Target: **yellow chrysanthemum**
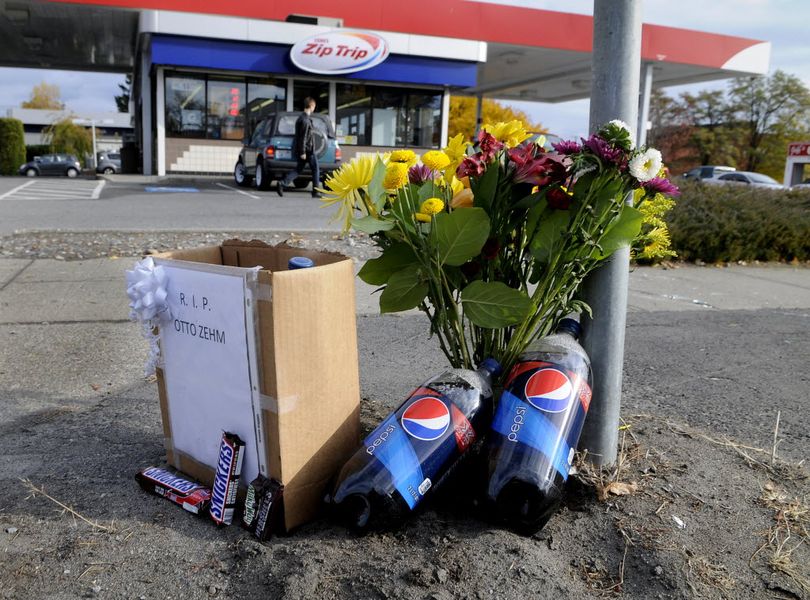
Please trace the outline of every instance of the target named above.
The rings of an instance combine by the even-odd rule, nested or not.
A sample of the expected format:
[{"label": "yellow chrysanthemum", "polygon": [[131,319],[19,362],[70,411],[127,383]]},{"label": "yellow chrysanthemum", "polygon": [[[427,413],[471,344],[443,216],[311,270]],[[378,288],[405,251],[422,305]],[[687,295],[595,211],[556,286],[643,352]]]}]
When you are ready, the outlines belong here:
[{"label": "yellow chrysanthemum", "polygon": [[396,190],[405,185],[408,181],[408,174],[409,166],[407,163],[397,162],[391,162],[387,166],[383,183],[383,187],[388,190]]},{"label": "yellow chrysanthemum", "polygon": [[344,224],[343,229],[344,233],[350,229],[354,210],[363,202],[359,191],[366,188],[372,179],[376,157],[372,156],[358,156],[341,166],[341,168],[333,172],[324,182],[325,187],[319,191],[324,193],[323,200],[324,206],[331,206],[340,202],[339,210],[335,218],[343,220]]},{"label": "yellow chrysanthemum", "polygon": [[444,203],[441,199],[434,197],[426,199],[421,205],[420,208],[420,212],[424,214],[430,215],[434,215],[438,213],[443,211],[444,207]]},{"label": "yellow chrysanthemum", "polygon": [[427,167],[435,171],[441,171],[449,165],[451,161],[450,157],[442,151],[432,150],[424,154],[421,159],[423,164]]},{"label": "yellow chrysanthemum", "polygon": [[417,221],[428,223],[432,221],[432,216],[430,215],[425,214],[421,213],[415,213],[415,217]]},{"label": "yellow chrysanthemum", "polygon": [[411,150],[395,150],[390,153],[389,162],[392,163],[403,163],[408,165],[409,167],[413,165],[418,161],[419,157]]},{"label": "yellow chrysanthemum", "polygon": [[473,207],[474,197],[471,189],[467,188],[463,188],[459,193],[455,194],[451,201],[450,205],[453,209]]},{"label": "yellow chrysanthemum", "polygon": [[502,142],[509,148],[515,147],[531,136],[522,122],[518,120],[514,120],[507,122],[500,122],[493,124],[486,124],[481,127],[498,140]]},{"label": "yellow chrysanthemum", "polygon": [[675,252],[669,249],[671,243],[669,233],[666,227],[656,227],[652,229],[644,235],[644,244],[642,250],[637,254],[637,258],[645,259],[664,258],[675,256]]}]

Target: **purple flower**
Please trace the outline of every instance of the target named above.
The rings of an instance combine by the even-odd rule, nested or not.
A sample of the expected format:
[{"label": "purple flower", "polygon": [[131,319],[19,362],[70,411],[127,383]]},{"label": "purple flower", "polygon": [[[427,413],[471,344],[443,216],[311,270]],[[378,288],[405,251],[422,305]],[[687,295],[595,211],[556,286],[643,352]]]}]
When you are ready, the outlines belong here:
[{"label": "purple flower", "polygon": [[582,138],[583,146],[589,150],[603,161],[617,165],[621,168],[626,167],[627,163],[626,153],[623,149],[614,147],[608,142],[599,136],[594,134],[586,140]]},{"label": "purple flower", "polygon": [[422,164],[418,164],[411,167],[408,172],[408,176],[410,183],[417,185],[433,180],[435,178],[435,174],[433,170]]},{"label": "purple flower", "polygon": [[642,183],[642,187],[646,190],[647,193],[653,195],[659,193],[668,196],[678,196],[680,193],[680,189],[665,178],[656,177]]},{"label": "purple flower", "polygon": [[559,154],[566,155],[576,154],[581,152],[582,148],[580,144],[572,140],[565,140],[552,144],[552,148]]}]

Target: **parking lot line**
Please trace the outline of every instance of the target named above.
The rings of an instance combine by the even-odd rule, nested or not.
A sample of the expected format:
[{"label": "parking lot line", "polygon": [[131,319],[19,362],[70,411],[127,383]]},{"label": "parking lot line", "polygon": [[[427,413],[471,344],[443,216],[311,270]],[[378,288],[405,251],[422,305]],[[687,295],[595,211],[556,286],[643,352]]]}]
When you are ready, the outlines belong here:
[{"label": "parking lot line", "polygon": [[36,181],[30,181],[16,187],[1,195],[0,196],[0,200],[1,200],[15,193],[16,192],[36,183]]},{"label": "parking lot line", "polygon": [[260,199],[260,197],[250,193],[243,190],[238,189],[216,181],[216,185],[236,192],[250,197],[254,199]]},{"label": "parking lot line", "polygon": [[98,182],[98,184],[93,191],[91,197],[91,199],[98,199],[102,190],[106,183],[106,180],[103,179]]}]

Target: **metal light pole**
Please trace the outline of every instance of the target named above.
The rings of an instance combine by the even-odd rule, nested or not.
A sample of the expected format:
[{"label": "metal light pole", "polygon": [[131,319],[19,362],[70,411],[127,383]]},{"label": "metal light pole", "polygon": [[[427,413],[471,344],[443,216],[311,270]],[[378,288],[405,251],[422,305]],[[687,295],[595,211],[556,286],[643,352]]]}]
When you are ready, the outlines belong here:
[{"label": "metal light pole", "polygon": [[[583,345],[592,361],[594,379],[593,398],[580,443],[581,449],[587,449],[590,460],[597,465],[610,465],[616,461],[617,450],[629,272],[629,247],[616,251],[606,263],[591,274],[584,284],[584,299],[593,309],[593,318],[583,315]],[[642,0],[594,0],[592,72],[592,86],[590,108],[590,132],[611,120],[618,119],[632,125],[637,123],[638,110],[642,12]]]}]

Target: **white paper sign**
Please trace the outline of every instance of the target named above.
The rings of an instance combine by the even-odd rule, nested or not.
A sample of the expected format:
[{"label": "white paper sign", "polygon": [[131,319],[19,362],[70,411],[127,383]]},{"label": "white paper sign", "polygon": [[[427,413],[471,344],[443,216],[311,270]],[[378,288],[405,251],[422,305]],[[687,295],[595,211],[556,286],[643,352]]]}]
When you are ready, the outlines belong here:
[{"label": "white paper sign", "polygon": [[172,321],[162,326],[160,334],[173,447],[216,470],[222,432],[226,431],[237,434],[246,444],[242,475],[242,482],[250,482],[257,476],[259,469],[252,397],[251,366],[256,364],[253,345],[249,341],[246,319],[246,277],[250,274],[248,269],[197,264],[188,269],[169,262],[159,261],[168,274],[168,298]]}]

